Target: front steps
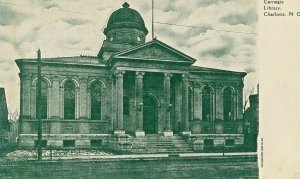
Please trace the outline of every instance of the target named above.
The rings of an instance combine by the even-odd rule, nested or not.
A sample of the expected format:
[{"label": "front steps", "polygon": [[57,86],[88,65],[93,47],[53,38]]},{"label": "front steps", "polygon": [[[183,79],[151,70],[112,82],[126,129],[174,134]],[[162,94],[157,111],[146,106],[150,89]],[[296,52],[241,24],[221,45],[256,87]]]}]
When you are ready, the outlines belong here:
[{"label": "front steps", "polygon": [[131,143],[131,145],[130,149],[125,150],[131,153],[146,154],[155,153],[188,153],[193,152],[192,147],[184,140],[182,136],[176,135],[169,137],[165,137],[161,135],[155,134],[147,134],[146,136],[142,137],[129,137],[127,141]]}]

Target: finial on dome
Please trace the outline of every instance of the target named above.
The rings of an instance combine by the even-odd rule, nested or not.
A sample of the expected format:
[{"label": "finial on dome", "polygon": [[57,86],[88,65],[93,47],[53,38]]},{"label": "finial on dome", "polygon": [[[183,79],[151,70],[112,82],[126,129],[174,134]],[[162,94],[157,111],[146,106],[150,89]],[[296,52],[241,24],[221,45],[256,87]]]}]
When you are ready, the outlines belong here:
[{"label": "finial on dome", "polygon": [[126,2],[122,5],[123,7],[124,8],[128,8],[130,5]]}]

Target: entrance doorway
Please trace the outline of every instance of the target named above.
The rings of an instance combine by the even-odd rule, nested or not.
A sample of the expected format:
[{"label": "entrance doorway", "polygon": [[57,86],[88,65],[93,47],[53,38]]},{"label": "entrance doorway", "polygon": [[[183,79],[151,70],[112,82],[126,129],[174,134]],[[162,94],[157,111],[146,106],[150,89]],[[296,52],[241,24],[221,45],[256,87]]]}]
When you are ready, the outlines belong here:
[{"label": "entrance doorway", "polygon": [[157,134],[158,129],[157,122],[158,124],[157,117],[157,103],[155,98],[149,95],[144,95],[143,100],[143,105],[144,103],[143,110],[143,128],[146,134]]}]

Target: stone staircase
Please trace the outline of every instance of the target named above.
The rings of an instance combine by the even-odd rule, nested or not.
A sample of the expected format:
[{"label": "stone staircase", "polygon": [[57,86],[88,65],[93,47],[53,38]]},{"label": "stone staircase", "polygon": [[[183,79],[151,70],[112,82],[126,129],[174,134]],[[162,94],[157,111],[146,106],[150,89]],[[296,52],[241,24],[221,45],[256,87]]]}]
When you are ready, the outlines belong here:
[{"label": "stone staircase", "polygon": [[146,154],[155,153],[188,153],[193,152],[192,147],[184,140],[182,136],[178,135],[175,135],[171,137],[166,137],[156,134],[148,134],[144,137],[131,137],[130,140],[132,144],[132,146],[130,150],[130,152],[135,153],[142,153]]}]

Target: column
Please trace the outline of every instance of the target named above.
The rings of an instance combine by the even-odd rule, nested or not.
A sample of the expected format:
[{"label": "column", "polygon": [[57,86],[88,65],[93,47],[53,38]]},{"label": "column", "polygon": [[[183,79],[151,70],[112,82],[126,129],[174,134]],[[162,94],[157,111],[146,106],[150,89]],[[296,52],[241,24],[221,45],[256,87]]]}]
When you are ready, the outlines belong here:
[{"label": "column", "polygon": [[79,97],[80,95],[79,91],[80,93],[79,89],[80,91],[79,87],[75,87],[75,120],[79,119],[80,110],[79,112],[80,108],[79,104],[81,103],[79,103],[80,99]]},{"label": "column", "polygon": [[30,106],[30,113],[31,119],[36,119],[36,86],[31,86],[30,93],[30,104],[29,102]]},{"label": "column", "polygon": [[237,86],[237,90],[236,88],[237,94],[236,94],[237,96],[237,118],[235,119],[239,120],[243,119],[243,85],[241,85]]},{"label": "column", "polygon": [[175,111],[175,125],[174,132],[176,132],[178,133],[182,131],[182,85],[181,80],[180,78],[176,78],[175,83],[175,107],[174,105]]},{"label": "column", "polygon": [[188,102],[188,78],[187,74],[182,74],[182,114],[183,128],[182,133],[183,135],[187,135],[191,134],[190,130],[189,129],[189,125]]},{"label": "column", "polygon": [[91,119],[91,90],[88,86],[86,98],[86,104],[85,109],[86,107],[86,113],[87,119]]},{"label": "column", "polygon": [[58,116],[62,119],[64,119],[64,99],[63,101],[64,97],[64,90],[63,86],[60,86],[59,89],[59,102],[60,106],[59,104],[60,112],[59,111],[60,116]]},{"label": "column", "polygon": [[[22,104],[21,114],[23,119],[30,119],[31,117],[35,118],[35,112],[33,116],[33,114],[31,114],[31,110],[29,109],[35,110],[35,105],[30,99],[34,97],[35,97],[36,94],[31,94],[32,91],[30,90],[31,88],[31,81],[33,77],[32,74],[26,73],[20,73],[21,83],[21,90]],[[36,86],[32,87],[35,88],[35,87]]]},{"label": "column", "polygon": [[[88,119],[87,112],[87,104],[88,86],[88,76],[80,76],[79,79],[80,84],[79,85],[79,97],[78,95],[79,103],[78,101],[79,109],[79,120],[86,120]],[[90,133],[90,128],[88,123],[86,122],[80,122],[78,126],[79,126],[79,133],[82,134],[86,134]]]},{"label": "column", "polygon": [[198,120],[202,119],[202,94],[200,88],[200,86],[196,86],[194,89],[194,107],[195,105],[194,112],[194,116],[195,120]]},{"label": "column", "polygon": [[116,99],[117,105],[116,103],[117,109],[117,120],[116,127],[114,131],[114,134],[125,134],[125,131],[123,129],[123,74],[126,72],[117,70],[115,73],[116,79],[116,90],[117,94]]},{"label": "column", "polygon": [[216,104],[215,102],[216,108],[216,115],[215,119],[218,120],[223,120],[223,101],[222,86],[216,86]]},{"label": "column", "polygon": [[215,121],[216,119],[216,91],[214,90],[212,94],[212,121]]},{"label": "column", "polygon": [[[50,102],[49,100],[50,105],[51,111],[50,115],[49,115],[51,119],[59,119],[60,113],[59,114],[60,108],[59,110],[60,104],[59,98],[60,92],[60,88],[59,84],[60,78],[58,75],[54,75],[53,77],[52,75],[52,86],[50,96]],[[50,123],[50,133],[53,134],[57,134],[61,133],[61,122],[56,120]],[[49,99],[49,97],[47,98]]]},{"label": "column", "polygon": [[52,115],[52,106],[51,108],[52,105],[52,101],[53,103],[52,99],[52,95],[53,97],[52,92],[52,86],[48,86],[47,91],[48,95],[47,96],[47,117],[49,120]]},{"label": "column", "polygon": [[233,110],[233,121],[236,121],[237,117],[237,93],[235,90],[232,94],[233,104],[232,108]]},{"label": "column", "polygon": [[173,136],[173,132],[171,131],[170,114],[170,113],[172,106],[170,103],[170,80],[172,76],[172,74],[166,73],[164,75],[164,106],[165,116],[164,114],[165,120],[165,127],[164,136]]},{"label": "column", "polygon": [[51,105],[50,105],[52,108],[50,118],[53,119],[59,119],[60,113],[59,115],[60,108],[59,110],[60,104],[60,100],[59,102],[60,94],[60,89],[59,82],[60,80],[58,76],[54,76],[52,79],[52,84],[53,82],[52,88],[52,92],[51,99],[52,97]]},{"label": "column", "polygon": [[136,103],[136,130],[135,134],[137,137],[140,136],[145,136],[145,132],[143,130],[143,75],[146,73],[142,72],[136,72],[135,81],[135,85]]},{"label": "column", "polygon": [[88,77],[82,76],[78,79],[80,80],[79,97],[79,119],[86,119],[88,118],[87,113],[87,99],[88,89],[87,91],[88,87]]},{"label": "column", "polygon": [[117,113],[116,102],[117,104],[116,99],[116,80],[114,75],[112,75],[111,78],[111,104],[112,120],[112,131],[117,128]]}]

